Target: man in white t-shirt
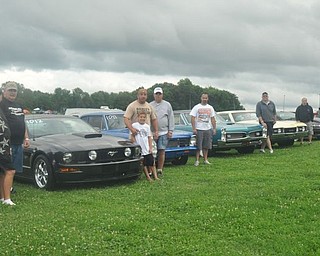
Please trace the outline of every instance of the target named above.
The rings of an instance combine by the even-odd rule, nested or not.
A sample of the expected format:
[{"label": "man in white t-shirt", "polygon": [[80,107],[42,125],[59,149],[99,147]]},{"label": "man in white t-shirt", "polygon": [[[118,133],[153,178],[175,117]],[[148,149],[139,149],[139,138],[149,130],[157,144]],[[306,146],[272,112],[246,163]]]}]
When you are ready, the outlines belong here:
[{"label": "man in white t-shirt", "polygon": [[204,164],[212,164],[208,160],[208,150],[212,148],[212,138],[215,133],[216,135],[216,127],[215,112],[214,108],[210,105],[208,103],[209,98],[207,93],[203,93],[201,97],[201,102],[193,107],[190,113],[193,132],[196,136],[197,151],[196,152],[196,161],[194,165],[199,166],[200,152],[202,150],[204,160]]}]

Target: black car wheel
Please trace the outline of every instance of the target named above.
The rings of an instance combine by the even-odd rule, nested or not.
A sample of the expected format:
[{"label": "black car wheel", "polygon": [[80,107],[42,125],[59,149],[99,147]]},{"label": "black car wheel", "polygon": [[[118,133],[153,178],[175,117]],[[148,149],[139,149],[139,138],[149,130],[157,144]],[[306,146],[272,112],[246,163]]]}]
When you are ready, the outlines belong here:
[{"label": "black car wheel", "polygon": [[237,151],[241,154],[250,154],[254,152],[255,147],[244,147],[242,148],[238,148]]},{"label": "black car wheel", "polygon": [[49,190],[53,188],[54,186],[54,180],[52,170],[52,168],[46,156],[42,155],[39,155],[35,160],[33,167],[34,175],[34,181],[36,186],[41,189],[45,189]]},{"label": "black car wheel", "polygon": [[177,165],[185,165],[187,163],[188,159],[188,155],[183,155],[185,156],[182,156],[173,160],[172,159],[172,164]]}]

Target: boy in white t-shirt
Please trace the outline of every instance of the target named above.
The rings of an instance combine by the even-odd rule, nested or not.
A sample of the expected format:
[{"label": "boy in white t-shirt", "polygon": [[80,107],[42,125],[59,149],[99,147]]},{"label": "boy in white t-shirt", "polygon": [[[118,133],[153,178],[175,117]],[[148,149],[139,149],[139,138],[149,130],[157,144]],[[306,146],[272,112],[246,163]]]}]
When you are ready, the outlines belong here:
[{"label": "boy in white t-shirt", "polygon": [[145,175],[148,181],[152,181],[152,179],[148,173],[152,173],[155,180],[159,180],[155,167],[155,163],[154,158],[152,154],[152,133],[150,127],[146,122],[146,114],[145,112],[141,112],[139,113],[138,114],[138,122],[133,123],[132,126],[134,128],[138,131],[136,135],[131,134],[131,141],[136,143],[139,144],[142,150],[142,155],[144,158],[143,162]]}]

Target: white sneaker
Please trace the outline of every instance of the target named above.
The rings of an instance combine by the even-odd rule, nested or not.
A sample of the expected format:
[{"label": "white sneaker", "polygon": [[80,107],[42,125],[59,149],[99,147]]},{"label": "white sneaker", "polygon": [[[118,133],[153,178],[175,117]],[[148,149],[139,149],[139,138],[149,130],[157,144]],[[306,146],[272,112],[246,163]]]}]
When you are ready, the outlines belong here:
[{"label": "white sneaker", "polygon": [[199,166],[199,161],[195,161],[194,167],[195,166]]},{"label": "white sneaker", "polygon": [[207,160],[205,160],[204,163],[206,165],[211,165],[211,163]]},{"label": "white sneaker", "polygon": [[273,154],[273,150],[271,148],[270,153]]},{"label": "white sneaker", "polygon": [[260,153],[265,153],[265,150],[264,149],[260,149]]},{"label": "white sneaker", "polygon": [[7,205],[13,206],[17,204],[13,203],[11,199],[7,199],[3,201],[2,204]]}]

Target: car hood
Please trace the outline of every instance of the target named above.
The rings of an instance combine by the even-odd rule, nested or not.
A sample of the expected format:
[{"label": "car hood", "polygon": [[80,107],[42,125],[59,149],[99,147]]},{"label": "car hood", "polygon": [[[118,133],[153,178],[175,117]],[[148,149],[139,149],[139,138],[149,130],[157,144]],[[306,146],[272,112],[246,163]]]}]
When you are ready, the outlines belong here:
[{"label": "car hood", "polygon": [[50,147],[51,150],[57,149],[67,151],[78,151],[94,149],[115,148],[127,146],[131,146],[133,145],[130,141],[115,137],[106,135],[99,136],[95,133],[88,133],[84,134],[68,134],[50,135],[36,138],[31,142],[31,146],[33,145],[39,147],[39,146]]},{"label": "car hood", "polygon": [[129,139],[129,130],[128,128],[124,128],[122,129],[118,129],[104,130],[100,132],[105,135],[110,135],[126,139]]},{"label": "car hood", "polygon": [[[286,120],[284,122],[284,120],[282,121],[277,121],[274,126],[273,128],[289,128],[305,126],[307,125],[303,123],[302,122]],[[254,120],[248,120],[246,121],[241,121],[236,123],[241,124],[251,124],[255,123],[258,124],[258,121]]]},{"label": "car hood", "polygon": [[246,131],[261,130],[261,126],[258,124],[250,124],[232,123],[217,123],[217,129],[225,128],[225,129],[230,132],[243,131],[241,132]]}]

